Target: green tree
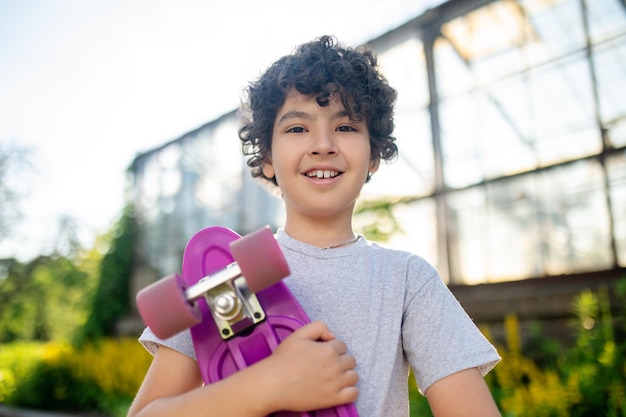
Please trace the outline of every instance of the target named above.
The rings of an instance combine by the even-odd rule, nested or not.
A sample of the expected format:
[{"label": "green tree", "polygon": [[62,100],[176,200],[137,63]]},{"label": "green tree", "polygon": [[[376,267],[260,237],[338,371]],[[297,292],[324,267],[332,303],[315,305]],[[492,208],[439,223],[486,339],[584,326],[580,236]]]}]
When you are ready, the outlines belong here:
[{"label": "green tree", "polygon": [[93,279],[76,265],[73,260],[57,255],[40,256],[27,263],[22,263],[14,259],[2,261],[7,275],[0,282],[0,343],[4,343],[19,340],[57,341],[70,339],[74,331],[84,323],[88,306],[85,295],[93,286]]},{"label": "green tree", "polygon": [[132,206],[126,206],[120,218],[112,231],[109,249],[104,255],[98,269],[99,279],[94,295],[90,314],[85,325],[79,335],[77,341],[81,343],[95,340],[115,334],[115,326],[117,322],[128,314],[130,307],[130,282],[133,264],[133,249],[136,233],[136,219],[134,210]]}]

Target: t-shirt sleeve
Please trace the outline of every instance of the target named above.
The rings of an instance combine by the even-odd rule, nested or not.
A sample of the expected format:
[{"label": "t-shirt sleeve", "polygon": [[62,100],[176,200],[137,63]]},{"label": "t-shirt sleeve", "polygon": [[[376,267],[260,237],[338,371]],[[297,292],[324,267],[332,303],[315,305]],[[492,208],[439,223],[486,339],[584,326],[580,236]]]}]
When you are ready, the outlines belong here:
[{"label": "t-shirt sleeve", "polygon": [[177,351],[197,361],[190,331],[186,330],[175,335],[167,339],[160,339],[147,327],[139,338],[139,342],[153,355],[155,354],[159,346],[164,346]]},{"label": "t-shirt sleeve", "polygon": [[409,267],[407,279],[407,296],[402,327],[403,348],[411,366],[418,386],[422,394],[436,381],[459,371],[476,367],[484,377],[501,359],[495,348],[482,334],[433,268],[431,278],[421,285],[413,277],[417,268],[423,273],[422,267]]}]

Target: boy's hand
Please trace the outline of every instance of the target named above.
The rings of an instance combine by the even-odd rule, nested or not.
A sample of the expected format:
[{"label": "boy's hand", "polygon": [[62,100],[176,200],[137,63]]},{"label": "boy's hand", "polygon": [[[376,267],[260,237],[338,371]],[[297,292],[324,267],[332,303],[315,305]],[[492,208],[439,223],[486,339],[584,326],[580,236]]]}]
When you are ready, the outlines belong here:
[{"label": "boy's hand", "polygon": [[317,321],[301,327],[283,341],[265,363],[269,384],[273,385],[267,390],[273,393],[272,402],[277,409],[292,411],[311,411],[349,403],[356,400],[358,393],[356,386],[358,376],[355,370],[356,360],[352,356],[347,354],[347,347],[343,342],[339,341],[323,322]]}]

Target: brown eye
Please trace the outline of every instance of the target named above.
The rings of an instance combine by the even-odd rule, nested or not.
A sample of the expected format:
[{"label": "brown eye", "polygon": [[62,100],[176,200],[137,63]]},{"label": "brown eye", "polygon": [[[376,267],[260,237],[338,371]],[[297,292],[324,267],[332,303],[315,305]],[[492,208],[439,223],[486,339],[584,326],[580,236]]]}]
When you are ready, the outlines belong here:
[{"label": "brown eye", "polygon": [[337,128],[338,131],[343,132],[351,132],[358,131],[353,127],[348,125],[344,125]]}]

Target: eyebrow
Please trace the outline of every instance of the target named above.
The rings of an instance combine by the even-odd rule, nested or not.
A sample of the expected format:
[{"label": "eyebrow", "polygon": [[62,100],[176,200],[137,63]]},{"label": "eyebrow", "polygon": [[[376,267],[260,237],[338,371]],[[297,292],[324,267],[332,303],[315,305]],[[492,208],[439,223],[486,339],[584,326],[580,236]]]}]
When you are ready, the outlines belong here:
[{"label": "eyebrow", "polygon": [[[309,120],[315,118],[311,114],[303,111],[294,110],[288,112],[281,116],[278,121],[278,125],[285,121],[290,119],[301,118]],[[338,111],[331,115],[331,119],[338,119],[350,116],[349,115],[348,111],[345,109]]]}]

